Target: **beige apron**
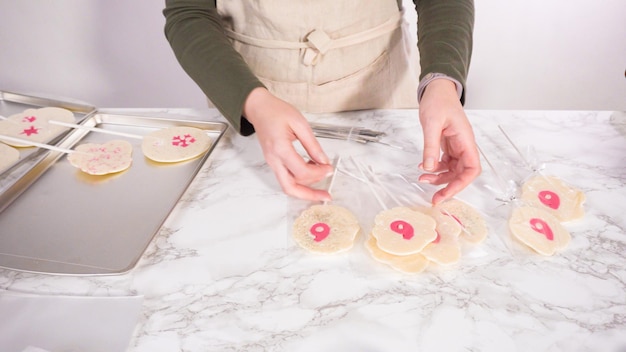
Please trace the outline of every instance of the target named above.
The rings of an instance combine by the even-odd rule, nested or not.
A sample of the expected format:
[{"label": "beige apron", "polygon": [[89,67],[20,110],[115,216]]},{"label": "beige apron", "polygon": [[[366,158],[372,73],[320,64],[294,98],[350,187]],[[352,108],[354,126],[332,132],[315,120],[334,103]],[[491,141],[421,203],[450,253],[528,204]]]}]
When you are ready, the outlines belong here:
[{"label": "beige apron", "polygon": [[231,38],[234,47],[243,57],[252,70],[273,94],[306,112],[316,113],[381,108],[416,108],[419,71],[419,63],[416,46],[408,32],[408,25],[398,7],[396,0],[379,0],[366,2],[355,0],[217,0],[217,9],[223,20],[227,35]]}]

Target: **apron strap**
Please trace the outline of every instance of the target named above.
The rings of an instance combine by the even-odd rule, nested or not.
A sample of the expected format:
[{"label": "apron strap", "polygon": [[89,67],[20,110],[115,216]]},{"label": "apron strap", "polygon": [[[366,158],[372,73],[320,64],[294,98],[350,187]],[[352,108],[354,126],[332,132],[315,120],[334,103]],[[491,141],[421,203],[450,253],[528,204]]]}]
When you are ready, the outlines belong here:
[{"label": "apron strap", "polygon": [[388,33],[400,27],[403,16],[403,11],[398,11],[394,16],[377,26],[364,31],[352,34],[344,37],[333,39],[328,36],[324,31],[316,29],[307,35],[304,42],[296,42],[257,38],[238,33],[229,29],[225,29],[226,35],[232,39],[250,45],[272,49],[280,49],[305,50],[303,57],[303,63],[308,66],[317,64],[322,55],[330,50],[358,44],[371,40]]}]

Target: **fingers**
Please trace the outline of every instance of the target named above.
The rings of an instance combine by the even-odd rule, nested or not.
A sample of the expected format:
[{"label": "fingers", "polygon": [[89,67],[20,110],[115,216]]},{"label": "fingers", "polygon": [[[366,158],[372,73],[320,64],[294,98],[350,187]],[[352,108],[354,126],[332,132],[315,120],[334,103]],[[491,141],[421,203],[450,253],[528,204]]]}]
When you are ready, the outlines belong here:
[{"label": "fingers", "polygon": [[292,127],[294,134],[313,161],[319,164],[323,164],[327,165],[330,164],[330,160],[324,152],[321,146],[318,141],[315,137],[313,131],[308,123],[303,124],[297,124]]},{"label": "fingers", "polygon": [[303,184],[297,182],[296,180],[286,168],[282,167],[278,167],[274,172],[278,181],[281,186],[284,193],[290,196],[301,199],[313,201],[330,201],[332,196],[325,190],[315,189]]},{"label": "fingers", "polygon": [[323,165],[311,163],[307,163],[294,151],[295,155],[283,160],[278,161],[275,163],[268,161],[274,172],[277,179],[284,193],[297,198],[313,201],[327,201],[331,200],[330,194],[325,190],[320,190],[309,187],[308,185],[319,181],[328,176],[332,171],[331,165]]},{"label": "fingers", "polygon": [[418,166],[423,170],[429,172],[435,172],[439,166],[440,151],[441,149],[440,145],[441,127],[431,123],[425,123],[423,126],[424,143],[423,158],[423,162]]},{"label": "fingers", "polygon": [[446,154],[445,162],[440,163],[440,168],[437,170],[438,174],[422,174],[418,181],[436,185],[446,184],[448,185],[435,193],[432,200],[432,204],[437,204],[454,196],[470,184],[474,179],[480,175],[481,169],[479,157],[476,148],[468,148],[457,158]]}]

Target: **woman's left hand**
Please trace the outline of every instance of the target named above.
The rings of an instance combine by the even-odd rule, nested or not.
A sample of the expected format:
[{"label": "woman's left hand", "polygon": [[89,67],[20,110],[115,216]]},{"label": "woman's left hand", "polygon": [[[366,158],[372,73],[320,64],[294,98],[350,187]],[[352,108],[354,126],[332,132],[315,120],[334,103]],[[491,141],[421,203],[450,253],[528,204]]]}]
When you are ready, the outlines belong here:
[{"label": "woman's left hand", "polygon": [[436,204],[451,198],[471,183],[481,172],[480,159],[472,128],[458,97],[455,83],[446,79],[436,79],[428,84],[421,99],[419,109],[419,118],[423,129],[424,139],[423,161],[419,167],[427,173],[420,176],[419,181],[436,185],[448,184],[433,195],[432,203]]}]

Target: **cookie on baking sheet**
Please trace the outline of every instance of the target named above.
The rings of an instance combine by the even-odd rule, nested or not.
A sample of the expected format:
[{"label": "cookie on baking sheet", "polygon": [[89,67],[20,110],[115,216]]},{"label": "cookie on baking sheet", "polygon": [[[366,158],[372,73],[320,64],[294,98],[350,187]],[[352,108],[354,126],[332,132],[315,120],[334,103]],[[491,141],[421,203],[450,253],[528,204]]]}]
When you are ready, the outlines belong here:
[{"label": "cookie on baking sheet", "polygon": [[445,214],[451,216],[460,224],[463,230],[460,236],[462,239],[474,244],[477,244],[485,240],[488,234],[488,229],[486,221],[482,215],[477,210],[466,203],[456,199],[451,199],[437,205],[436,208],[440,209]]},{"label": "cookie on baking sheet", "polygon": [[406,207],[397,207],[379,212],[374,221],[374,226],[372,230],[372,234],[376,239],[379,248],[388,253],[396,255],[406,255],[418,253],[429,243],[433,241],[437,236],[435,229],[437,224],[432,217]]},{"label": "cookie on baking sheet", "polygon": [[19,151],[12,147],[6,144],[0,143],[0,173],[12,165],[19,160],[20,156]]},{"label": "cookie on baking sheet", "polygon": [[415,209],[432,217],[437,223],[436,228],[437,236],[435,240],[422,249],[421,254],[431,261],[441,265],[445,265],[454,264],[458,262],[462,256],[461,247],[458,239],[462,229],[459,223],[451,217],[444,214],[437,208],[429,207],[420,207]]},{"label": "cookie on baking sheet", "polygon": [[292,234],[295,241],[303,248],[314,253],[325,254],[331,254],[343,252],[352,248],[356,237],[360,230],[360,226],[356,217],[347,209],[343,207],[335,205],[313,205],[301,213],[295,220],[293,225]]},{"label": "cookie on baking sheet", "polygon": [[540,254],[550,256],[556,252],[565,248],[571,242],[571,235],[563,226],[557,218],[548,212],[540,208],[526,206],[522,206],[514,209],[508,221],[510,231],[512,235],[520,241]]},{"label": "cookie on baking sheet", "polygon": [[[38,143],[46,143],[58,136],[69,129],[68,127],[60,126],[49,123],[52,120],[68,123],[75,123],[75,119],[74,115],[70,110],[54,107],[45,107],[36,109],[27,109],[20,113],[12,115],[4,120],[0,120],[0,134],[25,140],[29,140]],[[31,147],[32,145],[16,142],[5,141],[4,143],[17,147]]]},{"label": "cookie on baking sheet", "polygon": [[586,200],[585,193],[570,186],[558,178],[550,176],[537,175],[525,182],[522,188],[522,192],[521,199],[528,205],[538,207],[547,211],[556,217],[561,221],[568,221],[582,218],[584,214],[583,204]]},{"label": "cookie on baking sheet", "polygon": [[388,265],[394,269],[405,273],[412,274],[423,272],[429,264],[429,261],[426,257],[419,253],[402,256],[394,255],[384,251],[378,247],[376,239],[374,236],[370,235],[365,244],[366,248],[375,260]]},{"label": "cookie on baking sheet", "polygon": [[122,140],[114,140],[103,144],[87,143],[77,146],[67,157],[70,164],[86,173],[93,175],[103,175],[122,171],[130,167],[132,162],[132,146],[129,142]]},{"label": "cookie on baking sheet", "polygon": [[183,161],[195,158],[206,152],[212,144],[212,139],[208,136],[204,130],[192,127],[184,126],[178,126],[155,131],[145,136],[142,142],[142,151],[146,157],[156,162],[171,163]]}]

